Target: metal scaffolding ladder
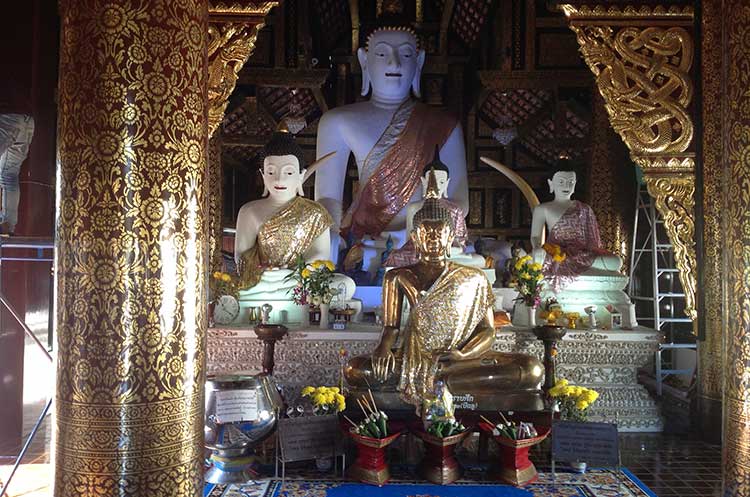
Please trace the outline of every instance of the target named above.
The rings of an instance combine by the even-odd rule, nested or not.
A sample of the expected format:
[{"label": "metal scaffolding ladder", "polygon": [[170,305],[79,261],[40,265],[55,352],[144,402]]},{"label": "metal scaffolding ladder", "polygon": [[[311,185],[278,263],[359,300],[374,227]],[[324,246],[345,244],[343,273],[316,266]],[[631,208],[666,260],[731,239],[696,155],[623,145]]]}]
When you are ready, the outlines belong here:
[{"label": "metal scaffolding ladder", "polygon": [[636,305],[636,315],[639,322],[652,323],[655,330],[663,332],[666,340],[655,354],[655,373],[657,395],[662,395],[662,383],[667,376],[675,374],[694,375],[694,369],[682,369],[664,368],[662,364],[662,352],[678,349],[696,349],[696,344],[685,338],[691,336],[692,322],[684,313],[685,305],[685,294],[681,284],[676,266],[674,251],[665,229],[664,222],[656,208],[654,199],[649,195],[646,185],[641,181],[638,188],[630,271],[629,295]]}]

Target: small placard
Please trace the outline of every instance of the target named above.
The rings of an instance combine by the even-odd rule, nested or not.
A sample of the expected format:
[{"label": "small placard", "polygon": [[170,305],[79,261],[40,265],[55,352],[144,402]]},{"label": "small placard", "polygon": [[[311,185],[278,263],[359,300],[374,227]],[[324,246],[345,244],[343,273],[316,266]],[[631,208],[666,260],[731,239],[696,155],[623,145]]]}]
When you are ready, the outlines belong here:
[{"label": "small placard", "polygon": [[340,433],[338,414],[321,416],[308,416],[293,418],[283,418],[279,420],[279,437],[282,459],[286,462],[314,459],[324,457],[330,457],[337,453],[338,447],[337,440]]},{"label": "small placard", "polygon": [[590,464],[594,463],[614,467],[620,465],[618,432],[616,424],[586,422],[556,421],[552,427],[552,459],[567,462],[581,461]]},{"label": "small placard", "polygon": [[216,417],[217,423],[229,423],[245,421],[253,421],[258,419],[258,399],[256,390],[225,390],[215,392],[216,404]]}]

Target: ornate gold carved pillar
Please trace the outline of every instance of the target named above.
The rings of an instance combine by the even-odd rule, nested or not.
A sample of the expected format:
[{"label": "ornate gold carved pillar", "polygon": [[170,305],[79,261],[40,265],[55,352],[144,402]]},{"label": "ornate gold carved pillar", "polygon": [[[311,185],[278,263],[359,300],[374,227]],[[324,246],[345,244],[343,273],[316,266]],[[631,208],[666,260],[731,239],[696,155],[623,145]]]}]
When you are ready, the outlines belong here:
[{"label": "ornate gold carved pillar", "polygon": [[564,4],[563,9],[577,38],[583,58],[595,76],[597,85],[606,105],[611,125],[629,148],[632,159],[642,167],[650,193],[655,199],[675,251],[681,282],[686,292],[686,312],[697,326],[696,292],[697,268],[695,250],[694,215],[694,162],[692,150],[693,124],[689,109],[693,95],[693,85],[690,72],[694,53],[692,37],[693,7],[653,7],[579,6]]},{"label": "ornate gold carved pillar", "polygon": [[723,177],[724,270],[726,311],[725,315],[724,408],[723,450],[724,454],[724,489],[722,495],[726,497],[750,496],[750,188],[750,100],[747,67],[750,62],[750,10],[745,0],[725,0],[721,5],[723,67],[721,72],[723,80],[717,104],[711,111],[722,113],[721,125]]},{"label": "ornate gold carved pillar", "polygon": [[220,133],[216,133],[209,138],[208,155],[208,204],[209,260],[209,274],[223,269],[222,253],[223,243],[223,228],[222,224],[223,204],[223,169],[221,160],[222,144]]},{"label": "ornate gold carved pillar", "polygon": [[591,194],[589,202],[597,217],[603,246],[608,250],[621,256],[623,261],[623,270],[627,275],[630,263],[633,230],[636,180],[634,171],[626,166],[629,162],[627,151],[618,136],[614,134],[610,126],[603,99],[599,94],[595,94],[593,99],[592,118],[592,135],[591,166],[588,183]]},{"label": "ornate gold carved pillar", "polygon": [[[258,33],[264,25],[265,17],[279,1],[258,2],[246,0],[233,2],[216,0],[209,0],[208,50],[209,68],[208,91],[208,108],[209,138],[221,133],[220,127],[230,96],[235,88],[239,72],[254,50]],[[209,191],[209,264],[212,272],[221,269],[222,229],[222,183],[221,150],[220,141],[210,143],[208,177]]]},{"label": "ornate gold carved pillar", "polygon": [[130,495],[202,496],[203,393],[205,353],[206,210],[205,181],[207,130],[206,0],[60,0],[62,31],[60,53],[56,281],[58,352],[54,494],[59,497]]},{"label": "ornate gold carved pillar", "polygon": [[724,275],[722,259],[726,238],[721,222],[723,212],[722,197],[722,161],[723,141],[721,135],[723,127],[721,110],[722,62],[723,54],[722,47],[721,2],[702,2],[701,50],[703,147],[702,152],[703,201],[703,274],[701,285],[703,292],[702,320],[704,324],[704,339],[698,342],[698,416],[701,426],[701,433],[715,443],[721,442],[721,432],[715,428],[722,425],[722,380],[724,360],[722,350],[723,340],[722,315],[726,307],[722,286]]}]

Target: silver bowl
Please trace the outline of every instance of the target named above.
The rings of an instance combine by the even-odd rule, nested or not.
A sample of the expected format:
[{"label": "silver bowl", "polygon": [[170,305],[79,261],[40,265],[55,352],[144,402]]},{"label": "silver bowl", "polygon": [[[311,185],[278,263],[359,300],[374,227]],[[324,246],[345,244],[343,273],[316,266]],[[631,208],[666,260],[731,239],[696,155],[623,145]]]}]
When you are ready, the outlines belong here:
[{"label": "silver bowl", "polygon": [[263,374],[257,375],[232,374],[234,375],[212,375],[207,378],[205,404],[206,419],[204,429],[205,447],[212,451],[212,466],[205,476],[206,481],[212,483],[233,483],[247,481],[255,476],[250,469],[252,462],[250,455],[253,448],[273,433],[283,403],[272,377]]}]

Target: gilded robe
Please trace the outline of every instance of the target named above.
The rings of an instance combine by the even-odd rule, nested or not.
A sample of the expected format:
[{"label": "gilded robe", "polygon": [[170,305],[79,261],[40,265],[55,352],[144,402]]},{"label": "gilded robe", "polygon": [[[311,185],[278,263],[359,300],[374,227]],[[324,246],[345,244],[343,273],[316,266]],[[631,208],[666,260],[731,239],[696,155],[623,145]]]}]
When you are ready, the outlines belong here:
[{"label": "gilded robe", "polygon": [[455,117],[442,110],[409,99],[397,110],[388,126],[366,158],[362,167],[361,176],[366,179],[362,188],[343,217],[341,227],[342,233],[345,237],[351,232],[356,239],[365,235],[378,236],[412,199],[420,184],[424,166],[431,161],[434,153],[435,145],[443,146],[458,122]]},{"label": "gilded robe", "polygon": [[294,266],[299,256],[303,256],[317,238],[333,225],[333,221],[327,210],[317,202],[298,196],[291,200],[280,210],[264,222],[259,229],[255,244],[242,254],[239,268],[240,280],[240,289],[244,290],[253,287],[260,281],[263,271],[267,268],[290,268]]},{"label": "gilded robe", "polygon": [[438,364],[436,358],[438,354],[461,348],[470,340],[479,324],[487,314],[487,310],[493,306],[494,298],[489,282],[481,269],[450,263],[444,272],[435,282],[418,300],[410,311],[408,321],[404,329],[402,367],[398,390],[401,394],[402,400],[416,406],[420,405],[424,397],[433,391]]}]

